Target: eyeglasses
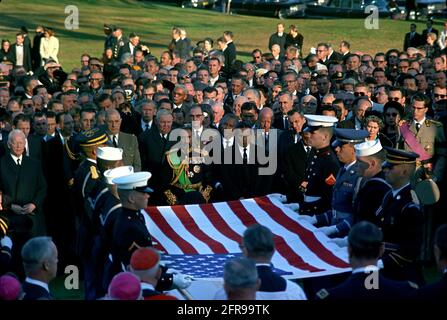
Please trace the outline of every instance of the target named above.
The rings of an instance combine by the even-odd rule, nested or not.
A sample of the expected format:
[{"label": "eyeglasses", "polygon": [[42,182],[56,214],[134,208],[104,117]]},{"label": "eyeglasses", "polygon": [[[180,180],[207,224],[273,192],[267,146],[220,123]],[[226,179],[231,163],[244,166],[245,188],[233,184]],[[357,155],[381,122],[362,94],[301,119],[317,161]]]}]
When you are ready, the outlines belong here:
[{"label": "eyeglasses", "polygon": [[397,117],[398,113],[385,113],[385,116],[390,117]]},{"label": "eyeglasses", "polygon": [[261,56],[253,56],[253,59],[261,59]]},{"label": "eyeglasses", "polygon": [[370,60],[363,60],[360,62],[364,63],[368,63],[372,61]]},{"label": "eyeglasses", "polygon": [[389,102],[394,101],[398,102],[400,98],[396,97],[388,97],[388,100]]},{"label": "eyeglasses", "polygon": [[441,94],[434,94],[434,97],[437,98],[442,98],[443,99],[447,97],[447,95]]},{"label": "eyeglasses", "polygon": [[358,97],[360,96],[364,96],[367,94],[363,92],[354,92],[354,96]]}]

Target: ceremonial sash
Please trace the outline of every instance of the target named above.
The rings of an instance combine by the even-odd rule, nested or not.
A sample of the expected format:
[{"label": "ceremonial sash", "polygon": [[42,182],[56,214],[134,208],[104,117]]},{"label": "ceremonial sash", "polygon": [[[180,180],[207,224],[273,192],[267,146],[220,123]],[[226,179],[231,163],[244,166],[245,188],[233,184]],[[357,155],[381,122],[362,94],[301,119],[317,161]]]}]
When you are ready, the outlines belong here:
[{"label": "ceremonial sash", "polygon": [[410,124],[404,124],[400,127],[400,131],[405,141],[411,149],[411,150],[419,155],[419,156],[418,160],[422,161],[430,159],[431,157],[419,143],[414,135],[409,129]]}]

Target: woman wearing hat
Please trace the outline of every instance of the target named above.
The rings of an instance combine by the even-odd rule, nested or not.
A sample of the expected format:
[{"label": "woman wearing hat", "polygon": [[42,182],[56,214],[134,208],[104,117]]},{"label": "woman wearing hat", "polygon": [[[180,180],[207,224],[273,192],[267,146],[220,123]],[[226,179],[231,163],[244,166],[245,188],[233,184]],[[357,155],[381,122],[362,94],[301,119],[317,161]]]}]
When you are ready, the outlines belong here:
[{"label": "woman wearing hat", "polygon": [[55,38],[53,29],[49,28],[45,28],[44,31],[44,36],[41,40],[40,49],[40,53],[42,61],[42,65],[45,65],[45,62],[51,58],[53,60],[57,63],[59,63],[58,60],[59,42],[58,38]]}]

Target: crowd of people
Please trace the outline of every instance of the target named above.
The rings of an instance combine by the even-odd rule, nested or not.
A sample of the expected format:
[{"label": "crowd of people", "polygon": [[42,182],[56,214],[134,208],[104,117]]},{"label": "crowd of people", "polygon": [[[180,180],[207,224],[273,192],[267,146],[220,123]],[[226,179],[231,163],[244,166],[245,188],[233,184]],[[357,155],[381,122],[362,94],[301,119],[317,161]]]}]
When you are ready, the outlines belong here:
[{"label": "crowd of people", "polygon": [[[264,226],[255,225],[248,228],[241,240],[244,257],[228,261],[224,268],[224,286],[215,299],[320,299],[405,297],[445,296],[447,268],[445,199],[447,150],[446,23],[440,34],[430,20],[421,37],[413,24],[402,48],[391,48],[385,52],[367,53],[356,51],[346,39],[336,49],[328,42],[315,43],[310,53],[303,53],[304,37],[293,24],[286,35],[283,22],[266,42],[267,52],[255,47],[249,63],[238,60],[237,35],[225,30],[217,40],[206,38],[194,45],[182,28],[172,27],[172,39],[160,56],[155,57],[134,31],[127,37],[119,26],[104,24],[105,39],[103,57],[80,54],[80,67],[65,71],[58,60],[59,43],[51,28],[38,26],[32,44],[26,28],[21,28],[13,44],[3,39],[0,55],[0,190],[1,194],[0,231],[1,247],[0,278],[2,298],[52,299],[47,284],[69,264],[81,267],[86,299],[174,299],[164,291],[187,288],[192,280],[190,276],[172,272],[162,265],[159,252],[151,248],[153,243],[139,210],[152,206],[204,203],[245,199],[270,194],[281,194],[302,218],[349,252],[352,274],[323,281],[309,280],[302,287],[275,274],[270,262],[275,250],[272,232]],[[373,293],[360,287],[369,265],[379,268],[383,285]],[[435,261],[444,274],[442,282],[426,287],[423,266]]]}]

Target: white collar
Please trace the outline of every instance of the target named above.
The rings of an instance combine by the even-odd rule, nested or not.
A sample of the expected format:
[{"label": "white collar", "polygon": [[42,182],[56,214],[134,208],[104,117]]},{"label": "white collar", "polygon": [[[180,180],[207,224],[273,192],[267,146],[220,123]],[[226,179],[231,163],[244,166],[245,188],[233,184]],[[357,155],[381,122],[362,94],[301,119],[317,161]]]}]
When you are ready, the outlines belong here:
[{"label": "white collar", "polygon": [[418,123],[422,125],[423,125],[426,119],[426,117],[425,117],[420,121],[415,120],[417,119],[413,119],[416,125],[417,122]]},{"label": "white collar", "polygon": [[[243,158],[244,151],[244,147],[242,145],[238,145],[238,148],[241,155]],[[248,144],[246,148],[247,157],[247,161],[249,159],[250,151],[250,144]]]},{"label": "white collar", "polygon": [[48,293],[50,292],[49,289],[48,284],[43,282],[39,280],[34,279],[27,277],[26,276],[25,282],[39,286],[45,289]]},{"label": "white collar", "polygon": [[234,143],[234,137],[232,137],[228,139],[224,137],[223,138],[224,146],[225,148],[227,141],[229,145],[229,147],[233,145]]},{"label": "white collar", "polygon": [[395,190],[394,189],[392,190],[393,196],[394,198],[401,190],[410,185],[410,183],[408,183],[406,184],[400,188]]},{"label": "white collar", "polygon": [[356,268],[352,270],[352,274],[361,273],[365,273],[367,270],[368,272],[375,271],[379,271],[379,268],[377,266],[371,265],[370,266],[364,267]]},{"label": "white collar", "polygon": [[356,159],[355,161],[349,164],[344,166],[344,167],[346,170],[347,171],[356,163]]},{"label": "white collar", "polygon": [[271,264],[269,263],[256,263],[256,267],[261,266],[266,266],[271,267]]},{"label": "white collar", "polygon": [[153,120],[150,121],[146,123],[142,118],[141,120],[141,124],[144,129],[147,123],[149,126],[150,127],[152,127]]},{"label": "white collar", "polygon": [[177,105],[173,103],[173,109],[181,108],[183,104]]},{"label": "white collar", "polygon": [[283,32],[279,33],[279,32],[276,34],[280,37],[282,37],[284,33]]},{"label": "white collar", "polygon": [[87,158],[86,157],[87,161],[89,161],[96,164],[97,162],[95,159]]},{"label": "white collar", "polygon": [[233,42],[233,40],[229,40],[227,43],[227,45]]},{"label": "white collar", "polygon": [[17,164],[17,160],[20,159],[20,164],[22,164],[23,154],[18,157],[14,155],[11,153],[11,156],[15,163]]}]

